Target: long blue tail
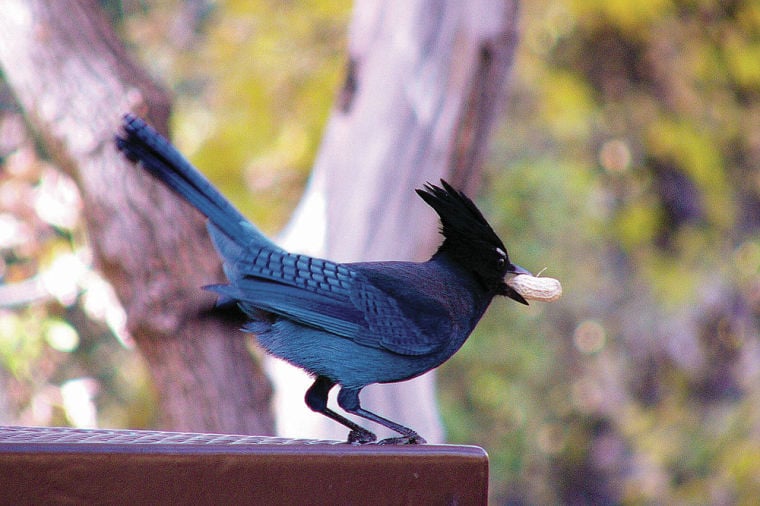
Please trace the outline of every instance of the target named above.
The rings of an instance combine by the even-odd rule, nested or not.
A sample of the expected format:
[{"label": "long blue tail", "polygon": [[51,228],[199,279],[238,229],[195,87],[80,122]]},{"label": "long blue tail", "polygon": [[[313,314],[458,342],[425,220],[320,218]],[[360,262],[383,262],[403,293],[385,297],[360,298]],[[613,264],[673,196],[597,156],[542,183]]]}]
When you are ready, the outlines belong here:
[{"label": "long blue tail", "polygon": [[210,220],[212,237],[221,232],[234,243],[245,248],[255,245],[259,247],[279,248],[267,238],[221,195],[203,175],[170,143],[143,120],[132,114],[125,114],[123,121],[123,134],[116,137],[117,148],[132,162],[139,162],[142,167],[182,197]]}]

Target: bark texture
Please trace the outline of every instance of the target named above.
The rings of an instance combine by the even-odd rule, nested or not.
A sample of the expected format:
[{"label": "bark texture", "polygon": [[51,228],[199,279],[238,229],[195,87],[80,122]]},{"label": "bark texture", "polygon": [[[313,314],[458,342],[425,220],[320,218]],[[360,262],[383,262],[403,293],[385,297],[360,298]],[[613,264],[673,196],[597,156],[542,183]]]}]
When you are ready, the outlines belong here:
[{"label": "bark texture", "polygon": [[5,0],[0,18],[0,65],[28,119],[42,139],[52,158],[78,182],[84,201],[88,229],[97,266],[114,287],[127,313],[129,331],[149,364],[159,395],[163,428],[179,430],[272,434],[273,423],[269,408],[270,386],[254,361],[236,324],[206,313],[215,300],[198,287],[221,279],[219,262],[207,236],[201,216],[128,163],[114,148],[113,138],[123,112],[134,110],[165,132],[171,100],[127,54],[95,0]]}]

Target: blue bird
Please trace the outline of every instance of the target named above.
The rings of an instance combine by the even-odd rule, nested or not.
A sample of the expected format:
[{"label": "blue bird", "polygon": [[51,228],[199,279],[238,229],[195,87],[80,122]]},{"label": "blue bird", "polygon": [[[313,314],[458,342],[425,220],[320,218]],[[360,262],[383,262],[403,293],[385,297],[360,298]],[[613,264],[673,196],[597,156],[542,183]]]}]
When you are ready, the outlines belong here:
[{"label": "blue bird", "polygon": [[530,273],[511,263],[506,248],[473,202],[441,179],[441,186],[429,184],[415,192],[440,215],[444,240],[433,256],[425,263],[397,261],[340,263],[289,252],[274,244],[232,206],[168,141],[138,117],[127,113],[115,142],[126,157],[156,177],[208,218],[207,229],[221,259],[228,283],[204,287],[219,294],[221,302],[235,302],[249,319],[243,329],[256,335],[259,345],[269,353],[307,371],[316,378],[304,397],[309,408],[349,428],[348,442],[365,443],[377,440],[373,433],[328,407],[328,392],[339,384],[338,404],[344,411],[385,426],[402,436],[380,441],[387,444],[425,443],[424,439],[411,429],[360,407],[360,390],[369,384],[396,382],[411,379],[441,365],[461,347],[496,295],[506,296],[526,305],[526,300],[505,282],[513,275]]}]

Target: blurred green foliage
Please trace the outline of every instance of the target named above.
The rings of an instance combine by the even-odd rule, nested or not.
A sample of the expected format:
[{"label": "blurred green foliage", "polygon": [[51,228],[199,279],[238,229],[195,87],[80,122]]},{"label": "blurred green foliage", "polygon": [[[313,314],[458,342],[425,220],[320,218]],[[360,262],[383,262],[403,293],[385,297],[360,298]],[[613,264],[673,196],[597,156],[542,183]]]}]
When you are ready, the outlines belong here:
[{"label": "blurred green foliage", "polygon": [[183,152],[188,154],[236,205],[267,232],[274,233],[280,228],[299,199],[321,138],[321,133],[342,75],[345,56],[346,30],[351,4],[347,1],[278,2],[266,0],[222,0],[214,2],[164,2],[130,15],[123,27],[124,33],[162,82],[169,83],[176,94],[173,122],[175,136]]},{"label": "blurred green foliage", "polygon": [[[756,1],[662,0],[639,2],[616,0],[538,0],[522,3],[521,42],[513,74],[508,111],[494,138],[481,205],[502,235],[515,262],[563,281],[565,296],[558,303],[523,306],[498,300],[462,351],[440,369],[440,401],[450,441],[484,445],[491,458],[491,493],[494,504],[609,503],[753,503],[760,492],[757,465],[760,454],[760,6]],[[174,127],[176,141],[244,211],[271,233],[280,227],[299,198],[343,69],[349,2],[200,1],[132,2],[104,2],[143,62],[176,92]],[[72,301],[48,300],[0,314],[0,408],[21,414],[4,422],[69,423],[61,394],[65,382],[84,377],[94,379],[99,424],[137,427],[150,425],[150,392],[138,357],[118,345],[109,326],[88,315],[80,292]],[[20,188],[32,193],[43,171],[23,135],[15,145],[0,138],[1,239],[11,212],[30,226],[27,243],[3,242],[3,282],[21,281],[43,271],[61,249],[78,253],[80,232],[48,224],[8,195]],[[19,113],[8,106],[0,129],[10,132]]]},{"label": "blurred green foliage", "polygon": [[[658,0],[654,2],[592,1],[544,1],[523,3],[522,42],[514,72],[511,101],[489,165],[488,214],[502,216],[499,225],[515,261],[535,270],[547,265],[547,274],[562,279],[566,295],[560,302],[527,311],[509,304],[492,309],[474,337],[440,373],[442,403],[452,439],[483,444],[492,456],[492,495],[497,503],[752,503],[759,489],[752,462],[757,456],[760,295],[760,57],[760,3]],[[481,401],[498,391],[508,406]]]}]

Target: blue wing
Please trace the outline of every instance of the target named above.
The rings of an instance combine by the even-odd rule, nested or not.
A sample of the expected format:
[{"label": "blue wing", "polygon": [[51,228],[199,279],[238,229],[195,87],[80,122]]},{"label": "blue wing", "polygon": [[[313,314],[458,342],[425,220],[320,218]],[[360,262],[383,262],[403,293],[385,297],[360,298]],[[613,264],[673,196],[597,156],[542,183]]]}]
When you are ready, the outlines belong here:
[{"label": "blue wing", "polygon": [[[246,250],[218,230],[209,227],[215,245],[225,260],[225,271],[231,284],[206,287],[227,298],[239,301],[243,307],[247,305],[288,318],[301,324],[330,332],[366,346],[381,348],[404,355],[422,355],[434,352],[442,346],[441,335],[431,335],[420,328],[414,318],[404,313],[395,299],[372,284],[359,272],[346,265],[280,250],[266,249]],[[441,317],[446,313],[441,307]]]}]

